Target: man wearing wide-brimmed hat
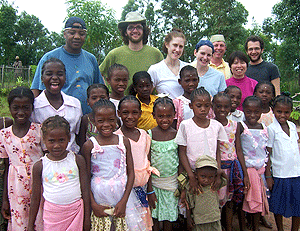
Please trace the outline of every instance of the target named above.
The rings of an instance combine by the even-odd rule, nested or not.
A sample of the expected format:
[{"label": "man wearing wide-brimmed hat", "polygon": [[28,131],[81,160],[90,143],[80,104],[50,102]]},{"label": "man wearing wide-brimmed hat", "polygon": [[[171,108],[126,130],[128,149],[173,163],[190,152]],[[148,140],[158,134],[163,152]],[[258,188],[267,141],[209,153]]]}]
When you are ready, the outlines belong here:
[{"label": "man wearing wide-brimmed hat", "polygon": [[156,48],[146,45],[148,41],[148,36],[150,32],[149,28],[146,24],[146,18],[142,15],[136,11],[134,12],[129,12],[126,16],[124,21],[120,21],[118,25],[118,29],[120,30],[123,41],[125,45],[114,49],[108,53],[100,67],[101,74],[107,78],[107,71],[110,66],[116,63],[121,64],[127,67],[129,71],[129,85],[131,82],[132,76],[139,71],[147,71],[150,66],[162,60],[163,56],[160,51]]},{"label": "man wearing wide-brimmed hat", "polygon": [[71,17],[65,22],[64,37],[66,41],[66,44],[47,53],[42,57],[38,64],[32,84],[31,88],[36,98],[45,87],[41,80],[41,71],[44,62],[52,57],[60,59],[64,63],[66,70],[66,81],[62,89],[63,92],[78,99],[81,103],[83,114],[90,112],[90,108],[87,104],[87,100],[86,91],[89,85],[96,83],[104,83],[102,76],[101,76],[97,61],[94,55],[82,49],[84,43],[86,38],[87,29],[84,20],[78,17]]}]

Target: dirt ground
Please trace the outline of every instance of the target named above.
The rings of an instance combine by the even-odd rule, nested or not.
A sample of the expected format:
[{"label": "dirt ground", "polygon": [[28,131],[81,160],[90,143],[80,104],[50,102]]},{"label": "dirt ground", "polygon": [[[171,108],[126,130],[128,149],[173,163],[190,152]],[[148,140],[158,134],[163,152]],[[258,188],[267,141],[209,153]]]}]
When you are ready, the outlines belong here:
[{"label": "dirt ground", "polygon": [[[271,212],[269,215],[266,215],[266,219],[270,222],[272,223],[273,227],[272,229],[265,228],[265,227],[261,225],[260,228],[261,231],[275,231],[277,230],[275,221],[274,216]],[[283,218],[284,226],[284,230],[287,230],[285,231],[291,230],[291,225],[292,219],[290,218]],[[234,225],[233,223],[234,229],[235,231],[239,231],[239,227],[237,218],[234,219]]]}]

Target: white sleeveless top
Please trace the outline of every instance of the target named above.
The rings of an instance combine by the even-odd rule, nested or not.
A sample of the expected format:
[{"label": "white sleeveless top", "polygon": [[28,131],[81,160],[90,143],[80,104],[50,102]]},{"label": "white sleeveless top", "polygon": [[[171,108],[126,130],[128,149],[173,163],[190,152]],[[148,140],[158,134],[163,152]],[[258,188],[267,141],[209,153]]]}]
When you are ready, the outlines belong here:
[{"label": "white sleeveless top", "polygon": [[75,154],[70,150],[65,158],[59,161],[54,161],[49,159],[46,154],[42,159],[41,157],[43,166],[42,177],[43,186],[44,190],[43,195],[46,200],[52,203],[57,204],[63,205],[70,204],[75,202],[81,198],[81,190],[79,176],[79,171],[78,167],[76,163],[76,159]]}]

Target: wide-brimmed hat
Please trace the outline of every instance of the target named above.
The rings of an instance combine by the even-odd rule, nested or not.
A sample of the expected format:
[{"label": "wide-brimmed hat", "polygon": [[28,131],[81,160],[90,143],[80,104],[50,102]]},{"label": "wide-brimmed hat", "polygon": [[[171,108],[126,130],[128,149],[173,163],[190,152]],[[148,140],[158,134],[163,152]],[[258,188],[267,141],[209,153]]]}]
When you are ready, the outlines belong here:
[{"label": "wide-brimmed hat", "polygon": [[146,23],[146,19],[143,15],[136,11],[132,12],[130,12],[126,15],[125,20],[126,21],[120,21],[118,24],[118,28],[121,29],[128,26],[129,23]]}]

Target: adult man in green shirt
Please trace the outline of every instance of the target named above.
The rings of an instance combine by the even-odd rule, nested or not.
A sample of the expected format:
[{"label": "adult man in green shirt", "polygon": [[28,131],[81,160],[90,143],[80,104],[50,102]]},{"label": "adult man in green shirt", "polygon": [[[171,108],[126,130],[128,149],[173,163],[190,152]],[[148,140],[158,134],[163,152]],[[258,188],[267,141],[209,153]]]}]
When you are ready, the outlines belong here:
[{"label": "adult man in green shirt", "polygon": [[107,71],[110,66],[116,63],[121,64],[127,67],[129,71],[129,78],[128,87],[132,82],[132,77],[136,72],[141,71],[147,71],[150,66],[163,60],[163,56],[161,52],[156,48],[146,45],[150,31],[149,27],[146,24],[146,18],[136,11],[134,12],[129,12],[126,16],[124,21],[119,22],[118,27],[121,33],[123,39],[124,45],[120,47],[116,48],[109,52],[100,66],[100,71],[102,75],[107,78]]}]

